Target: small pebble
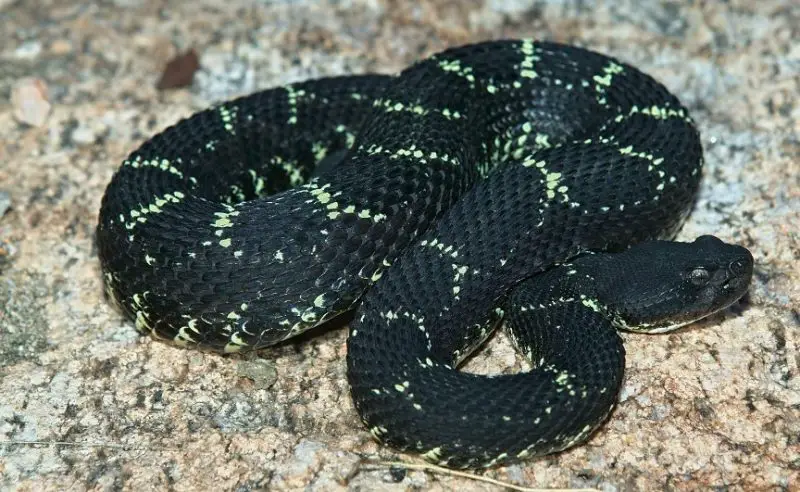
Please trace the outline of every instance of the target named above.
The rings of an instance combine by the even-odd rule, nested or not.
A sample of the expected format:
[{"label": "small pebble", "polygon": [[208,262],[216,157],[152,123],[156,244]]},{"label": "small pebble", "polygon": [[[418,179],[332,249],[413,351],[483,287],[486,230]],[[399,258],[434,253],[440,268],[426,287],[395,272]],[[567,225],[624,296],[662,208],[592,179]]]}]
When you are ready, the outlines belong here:
[{"label": "small pebble", "polygon": [[237,365],[237,374],[241,377],[249,378],[253,383],[255,389],[266,389],[272,386],[277,380],[277,370],[272,362],[261,359],[252,359],[254,360],[240,361]]},{"label": "small pebble", "polygon": [[37,57],[41,53],[42,49],[41,43],[37,40],[23,42],[15,51],[14,54],[17,58],[24,59],[31,59]]},{"label": "small pebble", "polygon": [[174,58],[167,64],[161,77],[156,86],[156,88],[160,90],[180,88],[190,86],[194,78],[194,74],[200,68],[198,55],[194,49],[190,49],[186,53],[179,55]]},{"label": "small pebble", "polygon": [[17,81],[12,90],[11,98],[11,102],[14,109],[13,114],[16,120],[32,126],[39,127],[43,126],[51,110],[51,105],[47,99],[47,87],[44,81],[37,78],[25,78]]},{"label": "small pebble", "polygon": [[402,482],[405,478],[407,473],[407,469],[399,467],[391,466],[389,469],[390,481],[394,483],[398,483]]},{"label": "small pebble", "polygon": [[88,145],[93,143],[97,140],[97,136],[95,131],[91,127],[85,126],[79,126],[75,128],[71,135],[71,139],[75,144],[82,145]]},{"label": "small pebble", "polygon": [[57,55],[62,55],[70,53],[74,49],[72,44],[69,40],[63,39],[57,39],[52,42],[49,47],[50,52]]}]

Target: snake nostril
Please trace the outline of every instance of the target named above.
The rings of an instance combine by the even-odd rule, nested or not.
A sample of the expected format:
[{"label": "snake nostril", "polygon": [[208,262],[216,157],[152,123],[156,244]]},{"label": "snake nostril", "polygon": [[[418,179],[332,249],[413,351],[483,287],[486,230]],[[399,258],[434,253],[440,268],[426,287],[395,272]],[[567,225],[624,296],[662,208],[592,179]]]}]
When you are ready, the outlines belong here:
[{"label": "snake nostril", "polygon": [[747,268],[747,262],[743,259],[738,259],[731,262],[729,266],[729,271],[735,275],[739,276],[745,273]]}]

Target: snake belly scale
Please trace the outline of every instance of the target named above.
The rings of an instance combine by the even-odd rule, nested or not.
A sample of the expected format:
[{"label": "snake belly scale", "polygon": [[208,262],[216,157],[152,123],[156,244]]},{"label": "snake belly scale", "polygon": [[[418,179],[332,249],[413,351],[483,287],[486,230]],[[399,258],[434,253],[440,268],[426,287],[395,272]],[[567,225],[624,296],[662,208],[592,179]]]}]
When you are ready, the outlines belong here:
[{"label": "snake belly scale", "polygon": [[[625,353],[615,328],[662,331],[717,311],[742,295],[753,261],[741,248],[703,237],[690,245],[653,240],[672,238],[689,212],[699,184],[703,159],[698,133],[685,107],[659,83],[626,63],[588,50],[550,42],[504,39],[452,48],[415,63],[396,75],[360,75],[323,78],[266,90],[201,111],[156,135],[129,156],[113,177],[102,201],[97,236],[106,292],[143,333],[181,345],[227,352],[258,349],[282,341],[354,308],[359,309],[349,329],[347,365],[352,397],[361,418],[377,439],[445,466],[478,468],[502,464],[567,448],[586,439],[611,411],[622,379]],[[455,369],[506,318],[517,347],[532,360],[533,371],[493,377],[474,376]],[[642,268],[659,262],[670,270],[688,271],[680,285],[643,298]]]}]

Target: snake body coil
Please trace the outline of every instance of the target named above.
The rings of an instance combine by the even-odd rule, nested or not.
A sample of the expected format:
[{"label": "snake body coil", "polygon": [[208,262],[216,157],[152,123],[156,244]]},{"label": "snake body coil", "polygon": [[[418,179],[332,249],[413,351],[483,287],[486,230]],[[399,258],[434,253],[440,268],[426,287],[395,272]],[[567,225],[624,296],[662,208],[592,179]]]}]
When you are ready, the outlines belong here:
[{"label": "snake body coil", "polygon": [[[260,348],[279,342],[359,305],[348,340],[348,375],[355,404],[374,437],[449,467],[485,467],[559,450],[584,440],[612,409],[621,380],[625,353],[615,328],[663,331],[719,310],[743,294],[753,265],[749,252],[708,237],[688,244],[649,240],[673,237],[689,211],[701,177],[702,151],[698,134],[685,108],[662,85],[627,64],[587,50],[553,43],[508,39],[453,48],[412,65],[397,76],[367,75],[319,79],[265,91],[201,112],[153,137],[127,158],[107,188],[100,212],[97,241],[108,294],[143,332],[181,344],[226,351]],[[479,377],[454,370],[506,314],[517,347],[532,359],[535,370],[511,376]],[[656,293],[647,286],[654,277],[662,282]],[[668,270],[672,275],[651,274],[652,267]],[[616,255],[587,253],[624,250]]]}]

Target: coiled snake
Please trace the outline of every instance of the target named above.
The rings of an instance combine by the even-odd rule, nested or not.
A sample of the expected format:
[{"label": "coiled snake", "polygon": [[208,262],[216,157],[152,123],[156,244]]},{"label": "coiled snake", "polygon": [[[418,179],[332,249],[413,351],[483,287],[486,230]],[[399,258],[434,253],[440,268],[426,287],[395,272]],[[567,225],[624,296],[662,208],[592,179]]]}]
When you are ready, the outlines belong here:
[{"label": "coiled snake", "polygon": [[[548,42],[503,39],[453,48],[420,61],[394,76],[372,74],[324,78],[267,90],[202,111],[152,137],[126,159],[109,184],[101,205],[97,237],[107,294],[145,333],[183,345],[230,352],[265,347],[288,338],[353,308],[358,309],[349,329],[347,364],[352,397],[361,418],[377,439],[445,466],[481,468],[561,450],[585,440],[612,410],[622,379],[625,352],[616,330],[666,331],[724,308],[745,293],[753,268],[749,251],[706,235],[691,243],[669,242],[687,216],[698,188],[703,160],[699,135],[685,107],[659,83],[629,65],[585,49]],[[505,317],[515,345],[533,362],[530,372],[486,378],[455,369]]]}]

